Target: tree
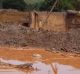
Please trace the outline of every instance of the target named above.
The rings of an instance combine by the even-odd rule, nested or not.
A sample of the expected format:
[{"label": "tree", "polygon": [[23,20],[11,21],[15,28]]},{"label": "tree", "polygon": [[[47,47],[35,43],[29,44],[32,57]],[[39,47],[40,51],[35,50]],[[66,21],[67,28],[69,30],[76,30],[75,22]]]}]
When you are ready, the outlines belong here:
[{"label": "tree", "polygon": [[0,0],[0,9],[2,9],[2,1],[4,0]]},{"label": "tree", "polygon": [[54,3],[56,0],[44,0],[44,1],[41,6],[40,9],[40,10],[44,10],[49,11],[52,7]]},{"label": "tree", "polygon": [[[58,2],[54,9],[54,11],[59,11],[72,10],[80,10],[80,0],[58,0]],[[41,6],[40,9],[41,10],[45,10],[49,11],[52,7],[53,5],[56,0],[44,0],[44,1]]]},{"label": "tree", "polygon": [[75,9],[78,10],[80,10],[80,0],[74,0]]},{"label": "tree", "polygon": [[6,9],[16,9],[21,10],[25,10],[26,6],[26,2],[25,4],[24,0],[4,0],[3,3],[3,8]]},{"label": "tree", "polygon": [[35,10],[39,11],[41,6],[43,5],[41,4],[45,1],[43,0],[25,0],[27,7],[26,8],[27,12],[29,10],[30,11]]},{"label": "tree", "polygon": [[[12,9],[25,10],[29,11],[30,9],[30,11],[34,10],[43,11],[50,11],[52,7],[56,0],[30,0],[32,1],[28,0],[0,0],[0,7],[2,8],[3,7],[5,9],[10,9],[8,8]],[[58,0],[58,1],[53,11],[63,11],[71,9],[72,10],[80,10],[80,0]],[[3,2],[3,3],[2,4],[2,2]]]},{"label": "tree", "polygon": [[75,0],[59,0],[56,8],[58,12],[59,11],[64,11],[70,9],[72,10],[75,9]]}]

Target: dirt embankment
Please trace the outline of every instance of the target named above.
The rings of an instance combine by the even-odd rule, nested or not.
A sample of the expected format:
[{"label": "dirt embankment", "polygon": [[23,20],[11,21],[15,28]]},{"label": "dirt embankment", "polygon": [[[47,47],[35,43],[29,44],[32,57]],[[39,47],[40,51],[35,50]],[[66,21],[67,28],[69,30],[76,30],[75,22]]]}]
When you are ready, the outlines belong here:
[{"label": "dirt embankment", "polygon": [[54,48],[58,50],[67,51],[65,52],[70,51],[72,51],[70,52],[76,51],[80,52],[80,29],[72,29],[67,32],[57,32],[45,31],[43,30],[37,31],[33,29],[31,29],[21,25],[7,24],[6,25],[0,24],[0,46],[11,46],[24,47],[29,46],[38,47],[42,47],[49,48],[53,50],[52,48]]}]

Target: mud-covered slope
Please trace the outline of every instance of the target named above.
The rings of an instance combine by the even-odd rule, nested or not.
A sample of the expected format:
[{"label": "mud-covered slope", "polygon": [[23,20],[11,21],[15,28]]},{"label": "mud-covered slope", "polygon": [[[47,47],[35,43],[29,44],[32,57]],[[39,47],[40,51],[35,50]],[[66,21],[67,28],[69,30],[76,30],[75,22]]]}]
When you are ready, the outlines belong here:
[{"label": "mud-covered slope", "polygon": [[55,32],[43,31],[39,30],[41,31],[37,31],[33,29],[28,28],[24,26],[11,24],[12,25],[7,24],[9,25],[5,24],[7,25],[1,25],[0,23],[0,46],[12,46],[23,47],[27,46],[42,47],[47,47],[53,49],[51,48],[55,48],[59,50],[66,51],[75,51],[73,50],[77,51],[80,51],[80,29],[72,29],[68,32]]}]

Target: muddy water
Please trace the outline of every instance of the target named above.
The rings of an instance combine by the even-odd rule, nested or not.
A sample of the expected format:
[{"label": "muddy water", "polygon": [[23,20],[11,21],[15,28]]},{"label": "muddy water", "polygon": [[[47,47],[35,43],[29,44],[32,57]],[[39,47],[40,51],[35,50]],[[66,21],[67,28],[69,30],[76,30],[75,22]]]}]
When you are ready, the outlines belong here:
[{"label": "muddy water", "polygon": [[0,69],[0,74],[80,74],[80,57],[64,54],[56,53],[52,53],[48,51],[42,50],[38,49],[40,50],[10,50],[6,49],[5,51],[4,49],[2,50],[1,48],[0,53],[0,57],[4,59],[7,58],[9,60],[14,60],[14,63],[16,59],[17,60],[23,62],[31,62],[33,63],[32,67],[33,65],[34,70],[27,71],[29,70],[26,69],[23,70],[21,69],[16,70],[18,69],[6,69],[8,70],[4,69],[1,69],[1,66]]},{"label": "muddy water", "polygon": [[14,69],[0,69],[0,74],[80,74],[80,69],[78,69],[69,65],[65,65],[57,63],[47,64],[40,62],[35,62],[33,65],[33,67],[37,69],[37,70],[27,72],[29,71],[27,71],[25,72],[24,70],[22,71]]},{"label": "muddy water", "polygon": [[25,73],[24,72],[13,69],[0,69],[0,74],[27,74]]},{"label": "muddy water", "polygon": [[80,69],[77,69],[73,67],[68,65],[64,65],[57,63],[48,64],[48,65],[44,63],[38,62],[34,64],[34,67],[36,67],[40,70],[38,71],[34,71],[29,74],[80,74]]}]

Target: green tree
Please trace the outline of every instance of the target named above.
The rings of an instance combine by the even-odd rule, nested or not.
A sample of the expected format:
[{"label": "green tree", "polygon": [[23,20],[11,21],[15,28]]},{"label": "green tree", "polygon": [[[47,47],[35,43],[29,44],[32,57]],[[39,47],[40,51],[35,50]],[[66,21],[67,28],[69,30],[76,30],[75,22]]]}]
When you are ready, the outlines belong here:
[{"label": "green tree", "polygon": [[[58,0],[57,4],[54,9],[54,11],[63,11],[71,9],[72,10],[80,10],[80,0]],[[54,3],[56,0],[44,0],[44,1],[41,6],[40,9],[41,10],[45,10],[49,11],[52,7]]]},{"label": "green tree", "polygon": [[25,4],[24,0],[4,0],[3,3],[3,8],[6,9],[11,9],[9,8],[13,9],[24,10],[25,10],[26,6],[26,2]]},{"label": "green tree", "polygon": [[75,9],[75,0],[59,0],[56,8],[57,11],[64,11],[70,9],[72,10]]},{"label": "green tree", "polygon": [[27,12],[29,9],[30,11],[35,10],[39,11],[41,6],[43,5],[41,4],[45,1],[43,0],[25,0],[27,7],[26,8]]},{"label": "green tree", "polygon": [[75,0],[75,4],[76,8],[75,6],[76,10],[80,10],[80,0]]},{"label": "green tree", "polygon": [[2,1],[4,0],[0,0],[0,9],[2,9]]},{"label": "green tree", "polygon": [[47,11],[51,9],[53,5],[56,0],[44,0],[44,1],[41,5],[40,10],[47,10]]}]

